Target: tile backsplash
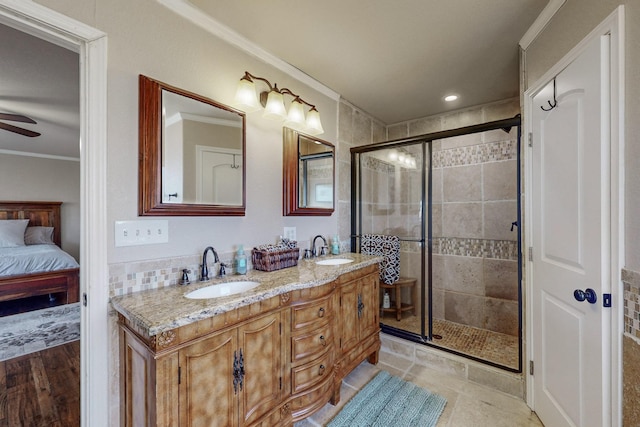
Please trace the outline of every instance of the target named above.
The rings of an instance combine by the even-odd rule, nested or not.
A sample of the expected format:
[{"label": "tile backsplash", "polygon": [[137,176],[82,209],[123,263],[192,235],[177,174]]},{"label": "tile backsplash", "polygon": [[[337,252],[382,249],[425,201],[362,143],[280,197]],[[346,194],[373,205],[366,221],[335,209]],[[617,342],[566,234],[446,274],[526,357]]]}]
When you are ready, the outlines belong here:
[{"label": "tile backsplash", "polygon": [[[157,289],[178,284],[182,277],[183,269],[187,269],[191,282],[198,280],[201,261],[201,256],[189,256],[133,262],[110,264],[109,269],[109,297],[133,293],[151,289]],[[233,274],[232,264],[234,253],[219,253],[220,261],[228,265],[226,274]],[[248,268],[251,268],[250,257],[248,257]],[[210,268],[210,274],[214,273]],[[212,261],[210,254],[209,262]]]}]

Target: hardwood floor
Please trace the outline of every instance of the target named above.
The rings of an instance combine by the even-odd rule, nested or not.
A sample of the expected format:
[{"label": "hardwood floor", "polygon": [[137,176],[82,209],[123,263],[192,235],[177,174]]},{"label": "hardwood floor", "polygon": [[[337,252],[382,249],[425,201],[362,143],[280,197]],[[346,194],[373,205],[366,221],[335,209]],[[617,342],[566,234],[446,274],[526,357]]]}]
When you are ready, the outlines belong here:
[{"label": "hardwood floor", "polygon": [[75,427],[80,425],[80,341],[73,342],[16,358],[0,362],[0,427],[28,426],[33,427]]}]

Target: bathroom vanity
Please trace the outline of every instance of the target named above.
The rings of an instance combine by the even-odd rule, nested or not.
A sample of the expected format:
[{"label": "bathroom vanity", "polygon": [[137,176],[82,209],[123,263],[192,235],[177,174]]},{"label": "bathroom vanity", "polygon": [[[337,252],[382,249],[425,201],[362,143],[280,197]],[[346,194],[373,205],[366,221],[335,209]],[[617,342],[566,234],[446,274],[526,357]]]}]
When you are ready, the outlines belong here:
[{"label": "bathroom vanity", "polygon": [[196,289],[223,281],[228,283],[239,276],[181,287],[175,286],[113,298],[112,304],[118,313],[120,335],[121,426],[288,426],[310,415],[329,402],[336,404],[340,399],[341,380],[364,359],[376,364],[380,347],[379,326],[379,257],[356,254],[343,254],[353,262],[335,265],[319,265],[313,260],[301,260],[298,266],[273,272],[251,271],[241,279],[256,281],[261,284],[250,291],[212,299],[188,299],[183,296]]}]

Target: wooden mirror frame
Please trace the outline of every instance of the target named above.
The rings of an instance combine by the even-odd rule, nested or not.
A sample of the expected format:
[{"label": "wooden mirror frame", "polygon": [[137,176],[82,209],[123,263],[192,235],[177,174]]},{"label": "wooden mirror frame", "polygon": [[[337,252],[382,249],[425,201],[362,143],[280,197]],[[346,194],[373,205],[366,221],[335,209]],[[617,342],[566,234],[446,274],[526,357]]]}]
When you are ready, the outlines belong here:
[{"label": "wooden mirror frame", "polygon": [[[246,133],[245,128],[246,118],[243,112],[218,103],[210,99],[163,83],[140,74],[139,79],[139,172],[138,183],[139,189],[138,212],[139,216],[244,216],[246,207]],[[163,89],[237,114],[242,118],[242,205],[234,206],[179,203],[163,203],[162,198],[162,98]]]},{"label": "wooden mirror frame", "polygon": [[[283,154],[283,216],[331,216],[335,209],[335,147],[333,144],[310,135],[304,134],[284,126],[283,131],[283,141],[284,145]],[[333,159],[332,169],[333,173],[332,180],[332,187],[333,199],[332,208],[304,207],[300,207],[299,182],[299,141],[301,135],[308,139],[319,142],[330,147],[333,153],[332,159]]]}]

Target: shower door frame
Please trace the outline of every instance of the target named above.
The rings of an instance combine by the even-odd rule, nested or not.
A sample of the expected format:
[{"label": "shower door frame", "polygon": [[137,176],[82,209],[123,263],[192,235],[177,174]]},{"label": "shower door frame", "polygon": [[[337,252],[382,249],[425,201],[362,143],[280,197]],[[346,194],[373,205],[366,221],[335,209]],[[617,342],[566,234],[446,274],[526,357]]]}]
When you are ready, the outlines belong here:
[{"label": "shower door frame", "polygon": [[[421,335],[380,323],[381,330],[388,334],[432,347],[476,361],[515,373],[521,373],[523,365],[523,280],[522,237],[521,164],[521,116],[519,114],[512,118],[463,127],[351,148],[351,228],[350,243],[352,252],[360,252],[358,241],[362,227],[362,184],[358,176],[361,172],[360,154],[393,148],[399,148],[421,144],[422,150],[422,167],[421,213],[422,217],[420,239],[400,239],[419,243],[421,248],[421,284],[420,288],[421,308]],[[499,129],[507,131],[513,127],[517,127],[516,162],[517,208],[517,250],[518,276],[517,280],[518,310],[518,367],[514,368],[500,364],[439,345],[433,341],[432,290],[432,257],[433,253],[432,240],[432,142],[436,140]],[[427,319],[425,297],[428,296],[429,315]]]}]

